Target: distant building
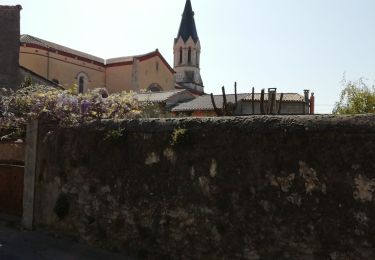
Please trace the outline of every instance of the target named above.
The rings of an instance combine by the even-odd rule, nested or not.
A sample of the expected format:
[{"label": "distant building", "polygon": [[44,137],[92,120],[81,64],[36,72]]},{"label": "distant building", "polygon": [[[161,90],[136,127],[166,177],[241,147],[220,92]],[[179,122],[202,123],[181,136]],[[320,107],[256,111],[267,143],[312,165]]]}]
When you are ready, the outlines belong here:
[{"label": "distant building", "polygon": [[200,73],[200,61],[201,47],[195,23],[194,14],[190,0],[187,0],[186,3],[177,37],[174,40],[174,69],[176,72],[175,76],[176,88],[180,88],[187,89],[194,93],[203,94],[204,90],[203,82]]},{"label": "distant building", "polygon": [[[280,113],[282,115],[300,115],[314,113],[313,103],[310,103],[309,94],[306,90],[304,95],[296,93],[284,93]],[[176,114],[184,114],[190,116],[205,117],[212,116],[216,116],[210,95],[202,95],[193,100],[179,104],[171,110]],[[261,114],[260,104],[261,104],[261,93],[255,93],[254,98],[254,113],[252,107],[253,107],[252,103],[253,101],[251,93],[246,93],[244,94],[238,94],[238,104],[237,108],[234,112],[234,115],[257,115]],[[214,98],[217,108],[223,108],[223,95],[214,95]],[[277,110],[279,105],[280,94],[277,94],[273,114],[277,114]],[[230,94],[226,96],[228,103],[235,103],[235,94]],[[267,93],[264,97],[264,105],[266,109],[268,106],[268,97]]]},{"label": "distant building", "polygon": [[67,88],[75,84],[77,85],[79,92],[85,92],[90,89],[101,87],[105,87],[110,93],[124,91],[133,91],[138,92],[142,90],[158,91],[174,89],[174,71],[158,50],[146,54],[134,56],[116,58],[107,60],[82,52],[29,35],[21,35],[20,40],[21,45],[19,56],[20,65],[28,69],[50,81],[55,82]]},{"label": "distant building", "polygon": [[186,90],[172,90],[168,91],[152,92],[137,93],[136,95],[136,99],[140,102],[146,103],[150,102],[151,103],[158,104],[160,109],[165,112],[170,112],[172,108],[181,103],[189,101],[195,98],[195,97],[190,91]]}]

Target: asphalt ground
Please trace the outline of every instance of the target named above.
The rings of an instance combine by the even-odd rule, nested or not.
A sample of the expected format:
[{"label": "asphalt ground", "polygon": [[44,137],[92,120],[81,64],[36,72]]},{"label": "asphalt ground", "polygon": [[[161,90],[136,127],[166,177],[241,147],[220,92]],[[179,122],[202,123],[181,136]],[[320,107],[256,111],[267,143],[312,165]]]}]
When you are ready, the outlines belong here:
[{"label": "asphalt ground", "polygon": [[81,259],[86,260],[119,260],[132,260],[136,259],[124,255],[110,252],[95,248],[90,247],[84,244],[73,241],[66,238],[55,238],[43,232],[23,230],[20,226],[17,221],[5,220],[0,216],[0,260],[76,260]]}]

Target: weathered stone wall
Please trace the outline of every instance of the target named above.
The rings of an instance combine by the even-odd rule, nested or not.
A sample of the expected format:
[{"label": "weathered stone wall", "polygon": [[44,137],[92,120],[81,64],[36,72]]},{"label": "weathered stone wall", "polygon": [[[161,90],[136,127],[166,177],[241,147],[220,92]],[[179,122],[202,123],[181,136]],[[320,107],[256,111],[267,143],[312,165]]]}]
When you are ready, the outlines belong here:
[{"label": "weathered stone wall", "polygon": [[93,123],[81,127],[39,131],[41,135],[38,150],[35,202],[35,225],[46,227],[56,233],[75,236],[94,245],[130,252],[144,258],[169,259],[375,259],[375,116],[336,117],[332,116],[256,116],[241,118],[192,119],[175,119]]},{"label": "weathered stone wall", "polygon": [[6,6],[0,5],[0,70],[0,87],[12,88],[16,87],[20,80],[19,73],[19,50],[20,28],[20,10],[23,8],[19,5],[15,6]]}]

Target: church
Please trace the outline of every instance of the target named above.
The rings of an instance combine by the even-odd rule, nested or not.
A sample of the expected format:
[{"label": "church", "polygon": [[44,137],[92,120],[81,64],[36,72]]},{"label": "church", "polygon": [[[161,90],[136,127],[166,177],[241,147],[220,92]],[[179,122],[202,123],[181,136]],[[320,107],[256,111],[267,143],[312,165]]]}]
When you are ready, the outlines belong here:
[{"label": "church", "polygon": [[[3,25],[0,29],[0,86],[17,88],[26,76],[30,76],[35,83],[54,86],[67,89],[74,86],[80,94],[96,88],[105,88],[110,93],[126,91],[132,91],[138,93],[139,100],[157,103],[172,113],[177,114],[196,116],[215,116],[212,98],[218,105],[225,98],[221,95],[210,96],[205,94],[203,81],[200,73],[201,45],[196,27],[192,5],[190,0],[186,0],[185,6],[177,35],[173,40],[173,68],[166,60],[158,49],[145,54],[107,59],[102,58],[29,35],[20,35],[19,26],[21,6],[0,6],[0,21]],[[277,94],[282,103],[282,108],[279,104],[280,114],[314,114],[314,106],[315,98],[313,92],[309,98],[309,90],[304,90],[304,96],[297,93],[289,93]],[[260,93],[242,93],[237,96],[227,95],[228,100],[238,100],[238,107],[234,115],[245,115],[260,114],[261,103]],[[266,99],[264,103],[272,104]]]},{"label": "church", "polygon": [[190,0],[187,0],[177,36],[174,40],[174,62],[173,69],[157,49],[145,54],[107,59],[102,58],[66,47],[31,35],[20,35],[20,42],[19,62],[21,66],[46,79],[67,88],[76,85],[78,92],[82,93],[95,88],[105,88],[111,93],[125,91],[132,91],[136,92],[147,91],[155,92],[162,91],[169,91],[177,89],[185,89],[196,95],[204,94],[204,89],[200,71],[200,55],[201,49],[194,18],[194,14]]}]

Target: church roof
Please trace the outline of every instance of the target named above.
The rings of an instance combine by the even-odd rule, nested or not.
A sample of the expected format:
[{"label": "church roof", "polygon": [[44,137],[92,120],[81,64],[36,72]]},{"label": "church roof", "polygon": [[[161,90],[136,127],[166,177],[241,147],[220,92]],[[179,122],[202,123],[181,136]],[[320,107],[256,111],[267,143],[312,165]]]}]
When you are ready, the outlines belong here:
[{"label": "church roof", "polygon": [[20,43],[23,44],[35,45],[41,47],[45,49],[50,49],[62,52],[71,54],[84,58],[95,61],[99,63],[104,64],[104,59],[95,56],[79,51],[63,46],[58,44],[41,39],[30,35],[24,34],[20,36]]},{"label": "church roof", "polygon": [[158,49],[154,51],[145,54],[132,56],[115,58],[106,60],[83,52],[79,51],[48,41],[29,35],[25,34],[20,36],[20,43],[29,47],[40,48],[44,50],[54,51],[58,51],[60,55],[65,55],[69,57],[73,56],[73,58],[76,57],[81,60],[89,62],[92,61],[96,64],[100,66],[111,67],[118,65],[123,65],[132,64],[134,57],[142,61],[152,58],[156,56],[159,56],[161,60],[166,66],[170,71],[172,73],[176,73],[173,69],[161,54]]},{"label": "church roof", "polygon": [[195,43],[199,40],[198,35],[195,23],[194,17],[194,13],[192,9],[191,1],[187,0],[186,2],[184,11],[182,15],[182,18],[178,34],[176,39],[179,39],[181,36],[185,43],[191,36]]}]

